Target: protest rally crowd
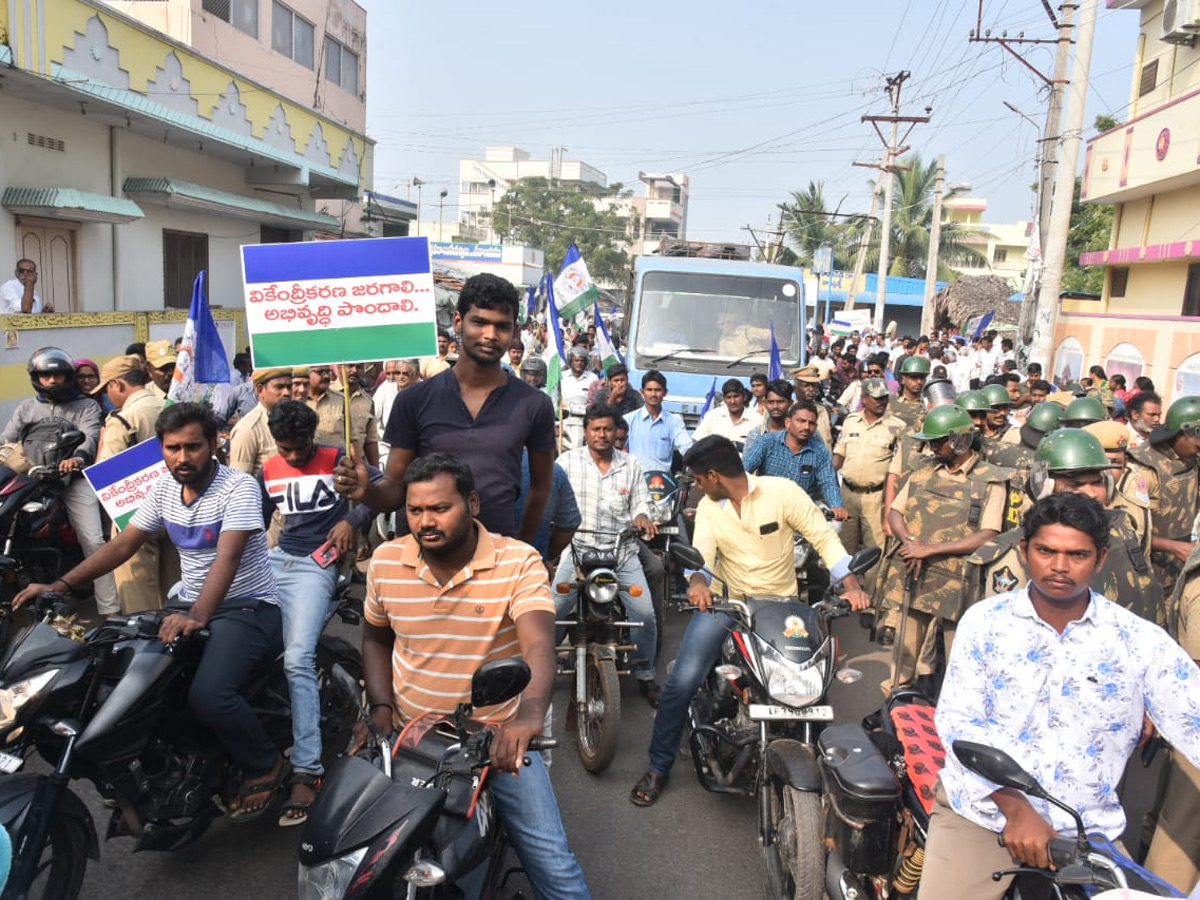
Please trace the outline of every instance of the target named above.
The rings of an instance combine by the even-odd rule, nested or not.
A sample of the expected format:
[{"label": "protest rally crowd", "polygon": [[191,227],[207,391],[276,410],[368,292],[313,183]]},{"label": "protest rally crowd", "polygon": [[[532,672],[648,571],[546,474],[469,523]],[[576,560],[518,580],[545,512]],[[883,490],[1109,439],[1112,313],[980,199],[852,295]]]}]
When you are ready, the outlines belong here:
[{"label": "protest rally crowd", "polygon": [[[944,743],[963,737],[1005,749],[1081,813],[1088,827],[1116,840],[1125,828],[1118,783],[1134,747],[1165,739],[1171,759],[1141,846],[1126,849],[1184,893],[1200,880],[1200,620],[1200,396],[1165,400],[1145,377],[1132,384],[1095,366],[1079,382],[1052,384],[1038,365],[1019,366],[1011,339],[984,334],[812,336],[811,358],[790,372],[717,384],[695,428],[662,407],[670,386],[656,369],[631,385],[618,331],[597,314],[562,323],[562,357],[550,323],[526,314],[516,288],[492,275],[469,278],[433,357],[301,368],[255,368],[249,350],[234,356],[230,382],[201,398],[167,396],[186,341],[135,344],[100,366],[60,348],[40,348],[28,361],[33,390],[0,434],[5,465],[16,472],[36,461],[55,429],[78,428],[86,439],[58,468],[68,476],[151,439],[160,442],[167,470],[123,530],[105,524],[94,492],[76,475],[64,496],[85,560],[51,584],[29,585],[13,601],[19,608],[46,591],[94,597],[99,616],[159,609],[176,581],[185,606],[162,619],[161,640],[211,631],[189,698],[243,772],[226,812],[235,821],[254,821],[283,793],[280,826],[302,824],[323,785],[315,648],[333,605],[340,570],[366,576],[362,649],[366,702],[373,725],[388,735],[425,712],[454,713],[480,663],[520,654],[533,672],[521,698],[475,714],[498,729],[491,766],[522,776],[490,780],[514,849],[540,898],[588,897],[587,881],[568,845],[545,765],[528,744],[544,730],[557,667],[555,621],[570,612],[571,597],[550,587],[575,580],[569,545],[575,532],[634,527],[653,538],[645,472],[682,472],[694,479],[700,501],[686,514],[691,540],[732,597],[795,595],[791,535],[807,538],[893,659],[883,694],[913,688],[939,701],[937,721]],[[642,541],[619,561],[623,603],[632,619],[638,689],[656,715],[648,766],[628,797],[638,807],[657,803],[667,788],[690,698],[725,635],[707,625],[717,586],[699,571],[670,577]],[[1047,867],[1048,840],[1067,826],[1047,805],[981,780],[948,755],[931,821],[920,897],[1001,897],[1008,884],[990,876],[1013,861]],[[289,759],[279,753],[239,691],[254,661],[282,651],[291,696],[294,743]],[[678,592],[696,607],[673,672],[661,685],[654,609]],[[847,559],[862,546],[882,548],[882,562],[859,578],[847,573]],[[1103,658],[1109,681],[1078,678],[1079,666]]]}]

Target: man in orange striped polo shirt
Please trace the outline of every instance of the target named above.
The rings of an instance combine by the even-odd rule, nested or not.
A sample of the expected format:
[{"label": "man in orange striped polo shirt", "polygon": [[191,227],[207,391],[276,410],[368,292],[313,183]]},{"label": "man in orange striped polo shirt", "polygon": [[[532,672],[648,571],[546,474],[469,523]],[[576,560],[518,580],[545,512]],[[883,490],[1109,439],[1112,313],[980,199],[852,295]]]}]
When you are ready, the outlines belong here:
[{"label": "man in orange striped polo shirt", "polygon": [[434,453],[414,459],[405,473],[405,509],[411,533],[378,548],[369,565],[363,629],[363,660],[367,694],[374,723],[385,733],[426,712],[451,715],[459,703],[469,702],[471,677],[483,662],[521,654],[533,673],[524,694],[506,703],[474,711],[474,717],[499,727],[490,752],[498,774],[489,780],[498,811],[537,897],[589,898],[582,871],[568,846],[553,790],[539,754],[531,754],[529,767],[521,767],[530,738],[541,734],[554,679],[554,610],[546,570],[536,550],[524,543],[487,531],[475,517],[480,506],[471,470],[452,454]]}]

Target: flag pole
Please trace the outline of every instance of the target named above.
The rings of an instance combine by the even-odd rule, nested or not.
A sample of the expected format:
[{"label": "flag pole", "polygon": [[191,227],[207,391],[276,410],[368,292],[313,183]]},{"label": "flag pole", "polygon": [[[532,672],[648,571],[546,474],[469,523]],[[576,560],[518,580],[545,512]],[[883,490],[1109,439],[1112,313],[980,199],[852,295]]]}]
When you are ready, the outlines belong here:
[{"label": "flag pole", "polygon": [[350,391],[344,365],[338,366],[341,377],[342,391],[344,406],[344,431],[345,447],[348,454],[350,453],[352,446],[352,427],[351,412]]}]

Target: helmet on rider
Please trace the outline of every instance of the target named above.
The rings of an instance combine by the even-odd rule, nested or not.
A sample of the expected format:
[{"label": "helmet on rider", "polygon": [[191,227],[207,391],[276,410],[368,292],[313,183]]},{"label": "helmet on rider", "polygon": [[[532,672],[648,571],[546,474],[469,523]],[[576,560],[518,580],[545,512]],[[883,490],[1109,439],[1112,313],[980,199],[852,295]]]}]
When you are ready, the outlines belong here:
[{"label": "helmet on rider", "polygon": [[520,368],[520,376],[527,383],[539,388],[545,387],[548,376],[548,367],[544,360],[535,356],[528,356],[523,359]]},{"label": "helmet on rider", "polygon": [[982,388],[981,392],[987,403],[989,408],[993,410],[1004,407],[1012,407],[1013,401],[1004,385],[994,383],[986,385]]},{"label": "helmet on rider", "polygon": [[931,443],[949,438],[955,455],[961,455],[970,449],[975,437],[975,426],[969,413],[957,404],[949,404],[935,408],[927,414],[921,431],[913,433],[912,437],[917,440]]},{"label": "helmet on rider", "polygon": [[1075,398],[1066,408],[1060,421],[1063,426],[1070,428],[1079,428],[1092,423],[1109,419],[1108,411],[1099,399],[1089,396]]},{"label": "helmet on rider", "polygon": [[[65,351],[56,347],[44,347],[35,351],[30,358],[27,366],[31,384],[37,393],[48,400],[60,402],[70,399],[77,393],[75,381],[75,367],[73,358]],[[39,376],[62,374],[66,378],[61,384],[43,385]]]}]

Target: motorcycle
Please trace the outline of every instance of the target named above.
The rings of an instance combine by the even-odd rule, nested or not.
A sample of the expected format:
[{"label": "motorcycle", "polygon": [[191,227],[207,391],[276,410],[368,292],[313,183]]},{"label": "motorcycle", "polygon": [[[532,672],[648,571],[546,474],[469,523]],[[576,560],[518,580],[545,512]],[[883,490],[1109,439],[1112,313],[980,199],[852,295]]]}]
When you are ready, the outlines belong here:
[{"label": "motorcycle", "polygon": [[[781,598],[719,599],[709,611],[729,614],[735,621],[716,664],[689,705],[689,750],[698,780],[706,790],[756,797],[768,897],[801,900],[822,900],[825,888],[825,869],[821,846],[822,783],[817,760],[817,740],[834,717],[833,708],[824,702],[835,671],[839,642],[831,632],[830,621],[849,614],[849,606],[834,594],[835,584],[813,605]],[[879,561],[879,548],[862,548],[851,559],[850,574],[861,575]],[[682,565],[711,575],[695,547],[676,544],[673,551]]]},{"label": "motorcycle", "polygon": [[63,495],[72,476],[59,474],[58,464],[72,455],[86,438],[80,430],[69,430],[61,433],[56,440],[40,454],[41,461],[20,474],[5,466],[0,467],[0,532],[5,536],[0,556],[0,579],[3,583],[3,598],[9,600],[29,583],[51,583],[83,558],[73,529],[70,525]]},{"label": "motorcycle", "polygon": [[[0,665],[0,764],[0,823],[14,839],[14,865],[2,900],[20,900],[33,896],[56,900],[72,900],[78,895],[89,858],[98,860],[98,838],[90,813],[69,785],[72,780],[89,780],[113,811],[105,837],[134,837],[134,850],[175,850],[197,839],[222,812],[214,798],[232,796],[236,772],[223,747],[191,712],[186,697],[208,630],[167,645],[158,640],[159,625],[169,610],[113,617],[77,640],[50,625],[70,611],[63,596],[46,592],[33,605],[39,620],[16,634]],[[321,730],[325,748],[345,746],[357,712],[342,703],[329,682],[334,663],[361,676],[359,652],[341,639],[322,635],[317,650],[321,700]],[[281,656],[259,665],[245,687],[246,695],[281,753],[292,745],[289,694]],[[30,752],[35,750],[54,770],[48,775],[18,774]],[[339,607],[352,622],[358,613]]]},{"label": "motorcycle", "polygon": [[[826,728],[818,743],[819,761],[827,799],[823,837],[828,848],[825,887],[831,900],[875,900],[916,896],[922,872],[936,780],[946,756],[934,725],[934,706],[916,690],[895,693],[884,706],[881,730],[871,733],[853,723]],[[1049,897],[1058,900],[1082,900],[1100,890],[1133,888],[1160,897],[1182,897],[1181,893],[1136,864],[1102,836],[1087,836],[1080,814],[1046,792],[1038,782],[1002,751],[960,740],[951,747],[962,764],[990,782],[1040,798],[1068,812],[1076,820],[1076,837],[1052,839],[1050,850],[1054,871],[1019,866],[993,874],[994,878],[1017,875],[1005,896],[1009,900]]]},{"label": "motorcycle", "polygon": [[[556,626],[565,626],[570,644],[567,665],[559,667],[559,674],[574,675],[574,683],[569,720],[577,734],[578,754],[585,769],[596,774],[607,768],[615,756],[618,746],[621,702],[619,676],[631,673],[630,654],[636,651],[629,630],[645,626],[643,622],[628,621],[619,596],[622,587],[616,573],[623,543],[636,539],[639,530],[631,527],[619,532],[578,530],[570,548],[577,572],[576,582],[557,585],[556,590],[561,594],[574,593],[576,600],[573,618],[556,621]],[[577,539],[588,535],[614,539],[617,543],[601,547],[583,547]]]},{"label": "motorcycle", "polygon": [[[473,709],[502,703],[522,693],[530,678],[529,666],[518,657],[484,663],[473,677],[470,703],[461,704],[450,718],[432,714],[413,721],[404,729],[395,746],[375,727],[362,704],[358,681],[335,665],[335,681],[348,702],[355,703],[370,732],[373,762],[360,756],[343,757],[334,763],[303,827],[299,856],[299,900],[379,900],[396,897],[430,900],[463,896],[455,887],[469,877],[483,876],[482,897],[495,897],[503,890],[509,873],[503,869],[508,842],[488,787],[492,728],[470,718]],[[535,737],[528,746],[531,752],[554,748],[556,741]]]},{"label": "motorcycle", "polygon": [[[644,472],[644,479],[651,499],[649,518],[658,525],[658,535],[645,543],[661,559],[664,569],[667,589],[663,607],[672,599],[678,609],[687,606],[686,587],[681,570],[670,553],[671,544],[680,541],[687,542],[687,535],[681,523],[683,511],[687,506],[690,487],[695,480],[686,475],[673,476],[668,472],[657,470]],[[658,637],[660,650],[665,622],[665,609],[656,604],[655,610],[658,623]]]}]

